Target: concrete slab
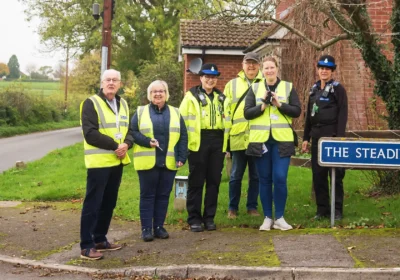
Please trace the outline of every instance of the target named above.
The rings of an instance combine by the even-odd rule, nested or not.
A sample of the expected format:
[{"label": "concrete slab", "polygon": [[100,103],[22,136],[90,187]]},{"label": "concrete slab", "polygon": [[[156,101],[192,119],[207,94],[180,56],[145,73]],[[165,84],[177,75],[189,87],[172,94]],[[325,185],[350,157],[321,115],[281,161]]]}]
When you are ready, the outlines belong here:
[{"label": "concrete slab", "polygon": [[23,202],[19,201],[0,201],[0,208],[16,207],[17,206],[21,204]]},{"label": "concrete slab", "polygon": [[354,267],[354,261],[348,253],[345,247],[341,244],[331,235],[279,235],[273,237],[273,240],[275,251],[281,262],[281,267],[350,267],[348,268]]}]

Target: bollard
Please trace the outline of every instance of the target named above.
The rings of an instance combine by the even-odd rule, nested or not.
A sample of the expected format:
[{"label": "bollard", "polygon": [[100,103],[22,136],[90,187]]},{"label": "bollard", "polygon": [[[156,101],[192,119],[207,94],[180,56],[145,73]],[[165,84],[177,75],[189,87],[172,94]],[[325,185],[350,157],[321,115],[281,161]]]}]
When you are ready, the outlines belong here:
[{"label": "bollard", "polygon": [[175,179],[175,191],[174,208],[175,210],[182,211],[186,209],[187,192],[188,186],[188,176],[176,176]]}]

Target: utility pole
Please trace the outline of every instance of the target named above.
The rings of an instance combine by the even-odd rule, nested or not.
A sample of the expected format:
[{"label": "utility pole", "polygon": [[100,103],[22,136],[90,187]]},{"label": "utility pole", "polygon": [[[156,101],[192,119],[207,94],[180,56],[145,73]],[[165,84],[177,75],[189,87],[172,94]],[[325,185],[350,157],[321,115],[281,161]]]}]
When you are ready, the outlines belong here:
[{"label": "utility pole", "polygon": [[103,17],[102,40],[102,61],[101,74],[107,69],[109,69],[111,64],[111,46],[112,24],[112,12],[113,4],[114,0],[104,0],[103,9]]}]

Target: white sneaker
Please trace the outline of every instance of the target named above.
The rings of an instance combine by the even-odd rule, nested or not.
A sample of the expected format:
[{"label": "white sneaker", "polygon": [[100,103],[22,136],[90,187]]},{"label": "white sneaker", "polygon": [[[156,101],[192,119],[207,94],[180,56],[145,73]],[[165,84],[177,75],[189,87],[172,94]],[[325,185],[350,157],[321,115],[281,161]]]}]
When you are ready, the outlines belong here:
[{"label": "white sneaker", "polygon": [[268,231],[270,230],[273,223],[273,220],[271,218],[267,217],[266,216],[263,223],[260,227],[259,230],[262,231]]},{"label": "white sneaker", "polygon": [[274,221],[274,223],[273,228],[275,229],[279,229],[283,231],[289,230],[293,229],[293,227],[287,223],[283,217],[280,218]]}]

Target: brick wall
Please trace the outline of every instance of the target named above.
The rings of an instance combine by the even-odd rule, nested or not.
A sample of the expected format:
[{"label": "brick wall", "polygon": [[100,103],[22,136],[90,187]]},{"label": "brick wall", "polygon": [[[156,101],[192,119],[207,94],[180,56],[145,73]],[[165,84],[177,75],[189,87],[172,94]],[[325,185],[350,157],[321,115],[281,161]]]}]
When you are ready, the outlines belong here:
[{"label": "brick wall", "polygon": [[[236,77],[237,73],[242,69],[242,64],[243,56],[222,55],[208,55],[206,54],[203,60],[203,64],[208,63],[213,63],[217,65],[218,69],[221,74],[218,80],[217,88],[223,91],[225,86],[227,82]],[[184,59],[185,63],[184,82],[184,93],[192,87],[200,84],[200,80],[199,76],[186,71],[189,67],[190,63],[193,59],[201,57],[201,55],[184,54]]]}]

